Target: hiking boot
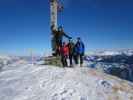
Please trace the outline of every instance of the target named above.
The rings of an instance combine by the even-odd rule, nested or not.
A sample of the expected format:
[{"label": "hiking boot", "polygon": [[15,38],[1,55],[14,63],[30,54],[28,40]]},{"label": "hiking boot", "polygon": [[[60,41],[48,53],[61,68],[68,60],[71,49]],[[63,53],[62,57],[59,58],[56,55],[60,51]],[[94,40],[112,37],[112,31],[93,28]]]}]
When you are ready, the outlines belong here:
[{"label": "hiking boot", "polygon": [[72,65],[68,66],[71,68],[74,66]]}]

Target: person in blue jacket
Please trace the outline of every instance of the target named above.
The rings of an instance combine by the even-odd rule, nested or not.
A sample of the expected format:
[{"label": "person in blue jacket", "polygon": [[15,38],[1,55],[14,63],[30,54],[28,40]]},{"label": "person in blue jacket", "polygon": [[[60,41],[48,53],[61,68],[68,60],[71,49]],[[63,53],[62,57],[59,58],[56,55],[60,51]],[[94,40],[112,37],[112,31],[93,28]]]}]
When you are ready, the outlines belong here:
[{"label": "person in blue jacket", "polygon": [[80,65],[82,68],[83,62],[83,57],[85,52],[85,48],[84,44],[79,36],[77,39],[77,41],[74,48],[75,56],[75,63],[78,64],[79,64],[79,58],[80,60]]}]

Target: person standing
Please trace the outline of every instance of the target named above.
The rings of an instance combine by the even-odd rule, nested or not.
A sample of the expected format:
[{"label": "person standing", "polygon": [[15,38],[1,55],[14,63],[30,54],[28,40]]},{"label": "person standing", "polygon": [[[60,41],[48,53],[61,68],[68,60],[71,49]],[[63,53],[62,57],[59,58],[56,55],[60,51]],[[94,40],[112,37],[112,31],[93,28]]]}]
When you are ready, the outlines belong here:
[{"label": "person standing", "polygon": [[79,36],[77,39],[77,41],[75,45],[75,49],[74,49],[76,54],[75,58],[76,64],[79,64],[79,59],[80,61],[80,65],[82,68],[83,64],[83,55],[84,57],[85,48],[84,44]]},{"label": "person standing", "polygon": [[73,48],[74,52],[73,50],[73,56],[75,64],[78,65],[78,47],[76,43],[74,46],[74,50]]},{"label": "person standing", "polygon": [[53,39],[52,43],[53,45],[53,50],[55,50],[54,54],[52,55],[59,55],[59,49],[62,44],[63,36],[69,39],[73,38],[69,36],[64,32],[64,30],[62,26],[60,26],[59,25],[58,30],[53,29],[54,26],[51,27],[51,28],[53,36],[54,36]]},{"label": "person standing", "polygon": [[68,67],[67,59],[69,55],[69,50],[68,45],[64,42],[63,41],[63,45],[62,45],[60,50],[61,56],[61,60],[63,67]]},{"label": "person standing", "polygon": [[69,59],[70,67],[74,66],[73,65],[74,52],[74,44],[72,40],[70,39],[68,44],[69,52]]}]

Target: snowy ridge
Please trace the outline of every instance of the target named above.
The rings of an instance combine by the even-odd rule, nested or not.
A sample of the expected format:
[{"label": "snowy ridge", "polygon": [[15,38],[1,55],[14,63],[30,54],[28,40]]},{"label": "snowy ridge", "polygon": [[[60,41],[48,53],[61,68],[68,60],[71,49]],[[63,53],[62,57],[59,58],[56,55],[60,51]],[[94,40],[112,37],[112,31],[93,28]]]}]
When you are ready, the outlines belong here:
[{"label": "snowy ridge", "polygon": [[[43,61],[43,58],[37,57],[37,59],[34,64],[31,64],[30,59],[29,57],[19,57],[1,56],[2,61],[9,61],[11,62],[3,65],[2,64],[2,69],[0,72],[0,100],[133,100],[133,83],[127,82],[129,81],[122,80],[116,77],[103,73],[103,71],[96,70],[91,68],[74,66],[76,67],[72,68],[62,68],[53,66],[43,65],[38,64],[38,62]],[[84,66],[90,65],[95,63],[98,61],[100,61],[104,59],[100,57],[96,58],[96,56],[91,56],[87,59],[89,59],[89,65],[87,61],[86,60]],[[99,62],[96,64],[94,64],[98,67],[96,68],[101,67],[101,65],[97,65]],[[103,65],[104,67],[104,62],[102,62],[102,67]],[[105,58],[104,61],[106,60]],[[105,67],[106,68],[109,66]]]},{"label": "snowy ridge", "polygon": [[[110,76],[88,68],[86,67],[80,68],[75,66],[75,68],[60,68],[53,66],[36,65],[26,64],[17,64],[19,65],[14,65],[13,69],[7,70],[0,73],[0,85],[1,89],[0,90],[0,100],[133,100],[133,84],[129,82],[125,81],[122,80],[115,77]],[[16,66],[20,66],[18,68],[14,67]]]}]

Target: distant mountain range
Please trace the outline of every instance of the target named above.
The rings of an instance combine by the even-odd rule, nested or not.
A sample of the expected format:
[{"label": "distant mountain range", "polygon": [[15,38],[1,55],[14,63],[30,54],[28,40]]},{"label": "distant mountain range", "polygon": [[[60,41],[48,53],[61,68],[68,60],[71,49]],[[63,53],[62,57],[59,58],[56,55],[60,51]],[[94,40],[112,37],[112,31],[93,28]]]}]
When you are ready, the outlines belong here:
[{"label": "distant mountain range", "polygon": [[133,49],[122,49],[118,50],[100,50],[94,51],[90,53],[89,51],[88,54],[90,55],[97,55],[101,56],[110,55],[125,55],[129,56],[133,55]]},{"label": "distant mountain range", "polygon": [[133,81],[133,49],[129,49],[127,50],[115,50],[117,51],[112,50],[108,51],[104,50],[106,51],[102,51],[94,52],[93,54],[85,56],[85,61],[87,62],[87,66],[93,68],[104,72],[109,74],[117,76],[123,79],[130,80],[128,81]]}]

